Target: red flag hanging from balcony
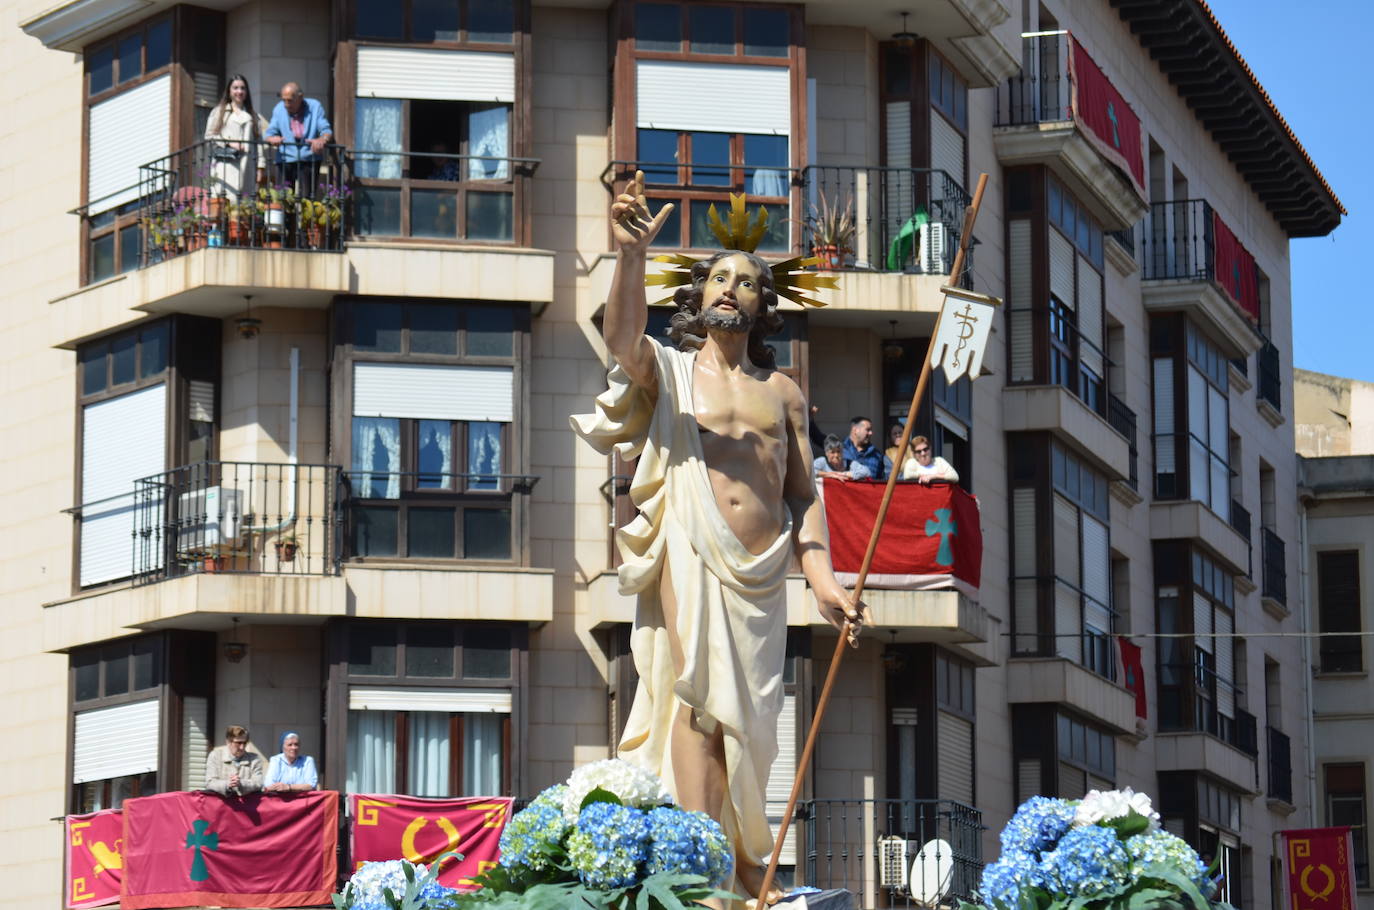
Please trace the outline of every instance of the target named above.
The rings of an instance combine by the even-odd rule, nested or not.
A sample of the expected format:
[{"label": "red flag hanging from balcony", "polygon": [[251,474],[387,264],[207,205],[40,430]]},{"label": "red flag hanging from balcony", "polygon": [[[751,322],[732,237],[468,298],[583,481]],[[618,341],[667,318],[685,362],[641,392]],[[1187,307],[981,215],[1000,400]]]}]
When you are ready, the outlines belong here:
[{"label": "red flag hanging from balcony", "polygon": [[450,851],[462,854],[463,860],[442,865],[439,881],[447,887],[469,890],[476,887],[472,877],[496,865],[499,859],[499,841],[513,802],[510,798],[488,797],[433,799],[394,795],[358,795],[350,795],[350,824],[354,867],[364,862],[404,858],[417,863],[431,863]]},{"label": "red flag hanging from balcony", "polygon": [[1280,832],[1284,838],[1290,906],[1304,910],[1352,910],[1355,906],[1355,892],[1352,843],[1349,826],[1328,828],[1288,830]]},{"label": "red flag hanging from balcony", "polygon": [[208,905],[265,908],[328,904],[335,887],[337,868],[336,850],[339,795],[331,791],[315,791],[283,796],[257,794],[227,798],[203,792],[171,792],[124,802],[124,876],[120,901],[123,908],[157,908]]},{"label": "red flag hanging from balcony", "polygon": [[1123,679],[1125,687],[1135,694],[1137,718],[1148,719],[1148,707],[1142,662],[1142,648],[1124,638],[1118,638],[1123,668]]},{"label": "red flag hanging from balcony", "polygon": [[1125,172],[1142,200],[1146,199],[1144,163],[1140,120],[1128,103],[1076,38],[1071,35],[1071,59],[1072,111],[1083,132],[1089,136],[1101,152]]},{"label": "red flag hanging from balcony", "polygon": [[[932,589],[954,587],[971,597],[976,597],[980,579],[982,542],[977,500],[954,484],[897,483],[866,584],[869,588]],[[886,484],[872,481],[849,481],[825,478],[823,492],[834,568],[841,583],[852,586],[856,579]]]},{"label": "red flag hanging from balcony", "polygon": [[1214,262],[1216,279],[1236,304],[1245,312],[1252,322],[1258,323],[1260,316],[1257,269],[1254,257],[1242,244],[1217,213],[1213,209]]},{"label": "red flag hanging from balcony", "polygon": [[64,823],[67,836],[66,908],[95,907],[119,902],[123,866],[121,854],[123,833],[123,815],[121,810],[105,810],[89,814],[67,816]]}]

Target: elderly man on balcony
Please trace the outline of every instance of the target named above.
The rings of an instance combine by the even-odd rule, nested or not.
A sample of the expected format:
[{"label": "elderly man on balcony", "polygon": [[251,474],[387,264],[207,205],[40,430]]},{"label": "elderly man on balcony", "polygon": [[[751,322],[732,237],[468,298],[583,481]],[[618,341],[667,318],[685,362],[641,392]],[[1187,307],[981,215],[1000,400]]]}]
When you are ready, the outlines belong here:
[{"label": "elderly man on balcony", "polygon": [[305,97],[299,85],[289,81],[280,90],[280,100],[274,108],[265,136],[266,142],[279,147],[277,159],[282,171],[282,181],[293,187],[299,196],[313,196],[318,163],[322,158],[324,150],[333,140],[332,128],[322,104],[314,99]]}]

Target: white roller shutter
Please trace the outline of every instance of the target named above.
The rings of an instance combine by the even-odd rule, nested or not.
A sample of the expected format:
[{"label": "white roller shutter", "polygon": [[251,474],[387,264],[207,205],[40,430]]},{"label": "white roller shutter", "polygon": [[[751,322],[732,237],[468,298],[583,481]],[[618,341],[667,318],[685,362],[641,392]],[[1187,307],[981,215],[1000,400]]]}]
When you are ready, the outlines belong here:
[{"label": "white roller shutter", "polygon": [[910,115],[911,105],[909,101],[887,102],[885,107],[886,121],[886,166],[893,168],[908,168],[912,167],[911,148],[911,124]]},{"label": "white roller shutter", "polygon": [[1104,349],[1102,276],[1087,260],[1078,256],[1078,326],[1080,338],[1088,344],[1080,344],[1080,359],[1083,366],[1089,369],[1100,378],[1105,376],[1105,368],[1101,351]]},{"label": "white roller shutter", "polygon": [[1013,571],[1017,579],[1014,584],[1015,618],[1016,639],[1014,650],[1021,652],[1032,651],[1037,647],[1038,618],[1037,587],[1033,577],[1036,573],[1036,536],[1035,489],[1019,488],[1012,492],[1013,530]]},{"label": "white roller shutter", "polygon": [[1032,310],[1033,305],[1031,223],[1028,219],[1015,219],[1009,225],[1009,260],[1010,270],[1008,286],[1011,345],[1011,381],[1034,381],[1034,348]]},{"label": "white roller shutter", "polygon": [[511,713],[511,691],[502,689],[460,689],[392,687],[367,688],[349,687],[349,710],[496,713]]},{"label": "white roller shutter", "polygon": [[208,725],[208,698],[196,696],[187,696],[182,699],[182,788],[189,790],[203,788],[205,780],[205,767],[210,747],[210,739]]},{"label": "white roller shutter", "polygon": [[961,186],[966,185],[964,159],[965,137],[940,114],[932,110],[930,115],[931,131],[931,167],[945,172]]},{"label": "white roller shutter", "polygon": [[937,711],[937,718],[937,791],[940,799],[951,799],[969,806],[974,806],[974,776],[973,723],[966,718],[944,711]]},{"label": "white roller shutter", "polygon": [[1071,243],[1063,235],[1053,228],[1047,228],[1048,238],[1050,282],[1050,292],[1071,310],[1076,308],[1076,291],[1074,273],[1075,252]]},{"label": "white roller shutter", "polygon": [[189,392],[189,420],[199,422],[213,422],[215,407],[215,387],[212,382],[192,380],[188,382]]},{"label": "white roller shutter", "polygon": [[87,199],[92,202],[90,214],[100,213],[137,198],[139,193],[140,168],[170,154],[171,78],[168,74],[92,106],[89,110]]},{"label": "white roller shutter", "polygon": [[510,422],[513,416],[514,393],[512,368],[497,366],[450,366],[421,364],[358,362],[354,365],[354,416],[371,417]]},{"label": "white roller shutter", "polygon": [[1064,762],[1059,762],[1059,798],[1068,799],[1081,799],[1087,792],[1087,773],[1082,769]]},{"label": "white roller shutter", "polygon": [[73,783],[82,783],[156,771],[158,754],[159,699],[147,700],[80,712],[75,715],[73,755]]},{"label": "white roller shutter", "polygon": [[1208,653],[1214,653],[1213,634],[1213,608],[1211,602],[1202,594],[1194,593],[1193,615],[1194,619],[1194,643],[1195,647]]},{"label": "white roller shutter", "polygon": [[363,46],[357,50],[357,97],[514,103],[515,98],[515,60],[511,53]]},{"label": "white roller shutter", "polygon": [[132,571],[134,547],[135,481],[162,472],[165,468],[166,386],[161,384],[84,407],[82,418],[82,502],[91,504],[81,511],[79,580],[82,587],[128,576]]},{"label": "white roller shutter", "polygon": [[1054,497],[1054,575],[1076,586],[1081,586],[1082,576],[1080,565],[1080,538],[1078,514],[1078,507],[1065,497],[1056,493]]},{"label": "white roller shutter", "polygon": [[1041,762],[1037,759],[1024,759],[1017,762],[1017,791],[1016,800],[1021,804],[1033,796],[1040,795],[1042,781]]},{"label": "white roller shutter", "polygon": [[1082,586],[1089,599],[1085,604],[1085,621],[1101,632],[1113,632],[1109,608],[1111,592],[1110,578],[1111,572],[1108,529],[1105,524],[1085,513],[1081,516],[1082,526]]},{"label": "white roller shutter", "polygon": [[1217,637],[1215,641],[1216,670],[1218,679],[1217,686],[1217,703],[1219,712],[1225,717],[1235,717],[1235,695],[1234,638],[1230,636],[1234,630],[1234,622],[1232,614],[1219,608],[1215,613],[1215,622]]},{"label": "white roller shutter", "polygon": [[[766,812],[775,842],[779,825],[783,823],[783,816],[796,773],[797,753],[796,695],[786,694],[779,714],[777,731],[778,753],[771,766],[766,791]],[[780,860],[780,865],[796,865],[796,848],[795,825],[789,825]]]},{"label": "white roller shutter", "polygon": [[736,64],[714,64],[648,60],[639,60],[636,65],[637,92],[636,123],[640,128],[728,133],[791,135],[791,110],[790,71],[789,67]]},{"label": "white roller shutter", "polygon": [[1082,599],[1078,591],[1061,582],[1056,582],[1055,587],[1055,631],[1056,653],[1075,662],[1082,662]]},{"label": "white roller shutter", "polygon": [[1155,453],[1155,470],[1157,474],[1172,474],[1176,472],[1176,443],[1173,435],[1175,431],[1174,406],[1174,364],[1172,358],[1162,358],[1153,360],[1153,398],[1154,428],[1156,436]]}]

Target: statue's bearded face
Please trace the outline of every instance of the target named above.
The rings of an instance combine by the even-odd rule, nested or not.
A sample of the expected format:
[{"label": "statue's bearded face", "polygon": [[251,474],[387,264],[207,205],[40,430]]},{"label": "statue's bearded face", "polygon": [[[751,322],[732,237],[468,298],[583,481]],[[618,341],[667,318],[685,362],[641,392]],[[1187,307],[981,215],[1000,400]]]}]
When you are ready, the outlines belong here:
[{"label": "statue's bearded face", "polygon": [[762,301],[761,287],[762,279],[755,265],[744,255],[725,256],[714,264],[707,276],[702,291],[702,306],[703,320],[706,327],[732,333],[744,333],[750,331],[757,317]]}]

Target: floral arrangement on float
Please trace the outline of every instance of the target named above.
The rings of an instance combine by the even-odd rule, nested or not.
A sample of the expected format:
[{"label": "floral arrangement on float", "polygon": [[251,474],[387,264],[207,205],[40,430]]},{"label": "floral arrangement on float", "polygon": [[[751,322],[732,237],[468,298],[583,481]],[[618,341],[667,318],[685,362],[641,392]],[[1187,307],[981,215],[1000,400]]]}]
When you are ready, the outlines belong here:
[{"label": "floral arrangement on float", "polygon": [[474,878],[480,889],[464,893],[447,889],[435,881],[443,856],[428,869],[401,861],[363,864],[333,901],[337,910],[559,910],[572,906],[590,910],[687,910],[687,905],[708,898],[736,899],[735,895],[718,889],[733,871],[733,853],[718,823],[705,814],[675,807],[658,777],[625,761],[610,759],[577,768],[566,783],[550,787],[512,817],[501,835],[499,865]]},{"label": "floral arrangement on float", "polygon": [[[1208,867],[1185,841],[1163,830],[1148,795],[1128,789],[1089,792],[1081,801],[1034,797],[1021,805],[1001,834],[1002,856],[984,870],[979,893],[984,907],[996,910],[1199,910],[1231,910],[1215,899],[1217,887]],[[965,902],[960,910],[978,910]]]}]

